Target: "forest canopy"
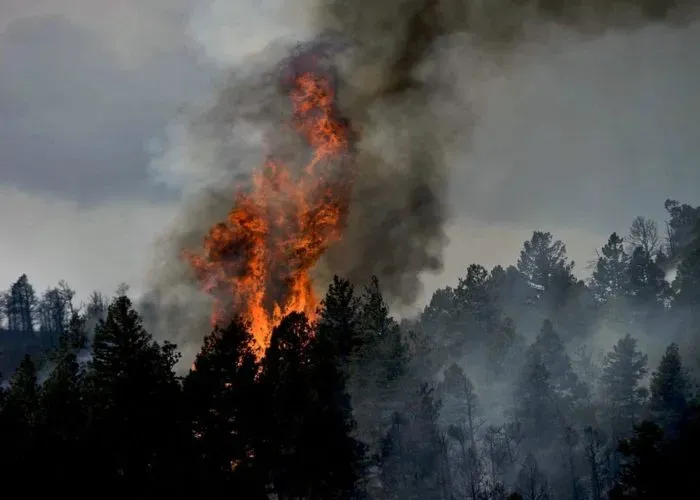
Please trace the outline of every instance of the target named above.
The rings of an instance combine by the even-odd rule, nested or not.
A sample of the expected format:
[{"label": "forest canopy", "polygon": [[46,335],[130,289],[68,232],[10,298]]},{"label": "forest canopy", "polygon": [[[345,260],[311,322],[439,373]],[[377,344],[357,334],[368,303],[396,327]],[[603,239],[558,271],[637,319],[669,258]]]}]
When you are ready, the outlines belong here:
[{"label": "forest canopy", "polygon": [[472,263],[453,286],[438,289],[417,319],[393,319],[377,278],[360,288],[339,276],[331,282],[314,322],[301,313],[291,313],[278,324],[262,357],[256,351],[249,324],[240,316],[208,332],[190,370],[181,374],[177,345],[155,338],[123,287],[112,298],[95,291],[86,303],[76,304],[75,293],[65,282],[38,294],[25,273],[1,296],[0,367],[3,377],[0,399],[1,468],[8,483],[24,480],[41,464],[51,464],[41,473],[54,492],[74,494],[86,477],[112,491],[138,497],[151,496],[264,499],[480,499],[575,500],[680,498],[693,488],[694,456],[700,443],[697,383],[700,369],[700,208],[668,199],[665,227],[639,216],[626,233],[614,233],[600,245],[588,279],[577,279],[565,244],[549,232],[534,231],[514,265],[488,268]]}]

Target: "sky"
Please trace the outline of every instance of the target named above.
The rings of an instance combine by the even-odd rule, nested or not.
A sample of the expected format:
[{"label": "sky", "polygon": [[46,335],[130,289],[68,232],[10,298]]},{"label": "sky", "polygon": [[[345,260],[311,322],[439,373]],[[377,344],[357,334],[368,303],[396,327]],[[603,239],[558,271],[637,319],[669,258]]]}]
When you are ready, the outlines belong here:
[{"label": "sky", "polygon": [[[279,36],[304,37],[309,28],[302,9],[292,9],[281,0],[148,0],[51,0],[0,0],[0,283],[8,285],[24,272],[40,291],[64,278],[83,297],[95,289],[110,293],[123,281],[140,293],[150,260],[153,242],[178,212],[180,192],[154,178],[154,164],[161,162],[152,145],[163,142],[186,106],[212,95],[215,79],[240,58]],[[520,247],[534,229],[550,231],[565,242],[581,273],[612,230],[624,233],[637,214],[662,220],[665,197],[700,205],[700,128],[696,119],[700,114],[700,64],[696,47],[700,46],[700,23],[681,29],[656,26],[625,34],[615,32],[589,42],[560,37],[524,52],[508,72],[475,84],[467,78],[458,79],[457,88],[471,95],[477,120],[472,137],[450,159],[451,219],[443,273],[425,278],[424,302],[435,287],[454,283],[472,261],[488,265],[515,263]]]}]

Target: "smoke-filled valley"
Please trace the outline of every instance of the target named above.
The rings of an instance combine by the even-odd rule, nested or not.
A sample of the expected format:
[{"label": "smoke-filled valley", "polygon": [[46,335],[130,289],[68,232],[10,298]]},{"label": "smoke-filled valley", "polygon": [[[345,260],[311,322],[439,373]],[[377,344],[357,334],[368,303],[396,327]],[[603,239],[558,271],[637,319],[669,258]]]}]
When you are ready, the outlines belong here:
[{"label": "smoke-filled valley", "polygon": [[[374,1],[309,0],[305,41],[277,40],[233,65],[205,101],[190,106],[152,169],[163,178],[180,177],[184,195],[169,226],[153,228],[158,239],[138,298],[123,285],[110,297],[96,291],[82,302],[65,281],[38,294],[25,273],[0,296],[0,469],[10,485],[48,463],[42,476],[55,492],[75,494],[87,477],[120,495],[259,499],[494,500],[596,500],[681,498],[691,492],[700,436],[700,210],[697,199],[674,201],[658,188],[664,221],[640,215],[604,239],[584,243],[597,251],[591,263],[572,262],[565,240],[538,224],[520,248],[517,261],[485,266],[467,261],[417,314],[406,314],[423,297],[425,276],[443,270],[450,226],[462,201],[451,185],[457,177],[470,179],[469,149],[481,116],[477,89],[530,63],[532,52],[657,26],[678,30],[698,20],[696,2],[663,0],[529,1],[404,0]],[[596,209],[592,199],[579,209],[579,220]]]}]

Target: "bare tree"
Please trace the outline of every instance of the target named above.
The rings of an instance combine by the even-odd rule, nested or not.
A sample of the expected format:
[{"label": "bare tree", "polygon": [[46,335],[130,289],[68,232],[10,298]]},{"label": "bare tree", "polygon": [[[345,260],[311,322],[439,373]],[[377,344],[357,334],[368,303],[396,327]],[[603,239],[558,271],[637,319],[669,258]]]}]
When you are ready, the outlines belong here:
[{"label": "bare tree", "polygon": [[641,216],[637,216],[632,222],[627,240],[627,251],[630,255],[637,247],[641,247],[649,256],[653,256],[660,247],[660,238],[656,222]]},{"label": "bare tree", "polygon": [[78,312],[73,303],[76,292],[69,286],[65,280],[60,280],[58,284],[57,289],[65,306],[67,310],[69,315],[71,315]]},{"label": "bare tree", "polygon": [[521,469],[518,474],[517,483],[517,487],[518,491],[525,500],[546,500],[549,498],[548,491],[548,482],[546,476],[542,473],[534,456],[530,453],[526,457]]},{"label": "bare tree", "polygon": [[37,310],[39,322],[40,330],[45,333],[51,332],[57,336],[63,333],[69,318],[69,313],[68,306],[64,299],[64,296],[58,288],[49,288],[44,293],[38,303]]}]

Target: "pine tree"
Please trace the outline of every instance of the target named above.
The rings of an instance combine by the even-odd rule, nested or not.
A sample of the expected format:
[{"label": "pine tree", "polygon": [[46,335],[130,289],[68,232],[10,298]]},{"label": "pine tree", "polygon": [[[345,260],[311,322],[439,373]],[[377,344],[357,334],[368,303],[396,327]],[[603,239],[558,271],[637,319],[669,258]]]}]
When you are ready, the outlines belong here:
[{"label": "pine tree", "polygon": [[438,387],[441,398],[443,416],[451,424],[457,426],[466,437],[468,446],[476,449],[476,433],[483,423],[479,401],[473,382],[468,378],[461,367],[456,364],[451,364],[445,372],[443,380]]},{"label": "pine tree", "polygon": [[315,430],[313,438],[308,444],[311,450],[308,465],[315,473],[311,498],[334,499],[351,498],[355,495],[364,465],[365,446],[353,437],[356,425],[353,415],[347,387],[349,369],[347,365],[353,352],[360,344],[358,302],[354,295],[353,287],[346,281],[336,277],[330,286],[320,309],[314,340],[311,344],[311,356],[314,361],[311,370],[310,387],[314,395],[314,407],[306,422]]},{"label": "pine tree", "polygon": [[669,219],[667,223],[667,253],[672,260],[676,260],[683,257],[688,246],[693,242],[694,236],[694,230],[700,220],[700,207],[693,207],[687,204],[680,204],[677,200],[666,199],[664,206],[669,215]]},{"label": "pine tree", "polygon": [[15,283],[11,285],[10,289],[7,293],[5,303],[8,328],[10,330],[28,333],[34,332],[38,300],[34,288],[30,283],[26,274],[22,274]]},{"label": "pine tree", "polygon": [[458,468],[463,480],[465,491],[470,498],[478,499],[482,493],[485,474],[477,446],[477,432],[484,422],[478,395],[472,382],[466,375],[460,366],[453,364],[445,371],[444,380],[438,387],[441,397],[441,413],[444,419],[449,423],[448,434],[458,444],[459,450]]},{"label": "pine tree", "polygon": [[628,264],[627,279],[627,295],[632,298],[632,302],[639,310],[655,312],[663,306],[663,301],[667,299],[671,288],[665,278],[665,272],[656,264],[651,256],[645,252],[642,247],[637,247],[633,252]]},{"label": "pine tree", "polygon": [[552,382],[551,374],[543,362],[540,354],[535,350],[530,350],[521,376],[515,387],[515,408],[514,414],[516,422],[520,425],[526,439],[533,448],[546,447],[559,437],[563,424],[559,398]]},{"label": "pine tree", "polygon": [[402,337],[400,328],[394,319],[390,316],[388,306],[384,300],[376,277],[372,277],[370,285],[365,288],[359,302],[357,329],[357,340],[352,351],[352,363],[353,379],[358,382],[361,387],[366,388],[372,385],[384,388],[388,388],[405,372],[407,359],[406,347]]},{"label": "pine tree", "polygon": [[266,404],[263,417],[266,421],[265,441],[267,445],[261,453],[265,468],[269,473],[273,489],[279,498],[303,498],[309,495],[316,480],[318,471],[305,465],[313,459],[312,454],[316,452],[317,430],[310,425],[316,408],[312,390],[311,367],[311,342],[313,335],[312,327],[304,315],[293,313],[283,319],[279,326],[273,330],[270,343],[264,358],[261,378]]},{"label": "pine tree", "polygon": [[625,458],[615,484],[609,495],[610,500],[655,500],[661,498],[666,498],[667,490],[659,480],[659,476],[667,469],[664,463],[661,447],[663,432],[658,426],[650,422],[644,422],[634,428],[634,435],[620,443],[620,451]]},{"label": "pine tree", "polygon": [[623,296],[626,288],[627,273],[629,258],[624,249],[623,240],[616,233],[612,233],[605,246],[602,247],[594,270],[590,284],[595,298],[597,302],[603,303],[613,298]]},{"label": "pine tree", "polygon": [[459,283],[455,291],[455,304],[456,310],[455,327],[461,341],[465,340],[472,343],[480,343],[487,339],[497,327],[500,317],[500,313],[492,296],[488,271],[482,266],[473,263],[468,268],[465,278],[460,278]]},{"label": "pine tree", "polygon": [[95,468],[89,471],[96,479],[100,478],[121,488],[130,488],[137,484],[145,491],[154,486],[155,477],[170,470],[179,443],[176,437],[175,420],[171,417],[177,413],[178,386],[173,369],[179,357],[175,352],[175,345],[166,342],[161,346],[143,329],[142,322],[126,296],[116,297],[109,307],[106,319],[97,325],[93,345],[93,356],[86,375],[86,385],[91,411],[89,429]]},{"label": "pine tree", "polygon": [[677,270],[677,275],[673,286],[679,291],[674,299],[674,306],[689,308],[694,314],[694,318],[696,322],[700,319],[700,247],[691,251],[688,254],[680,263]]},{"label": "pine tree", "polygon": [[606,355],[601,379],[603,399],[614,439],[618,439],[632,431],[632,427],[641,418],[648,391],[639,385],[647,372],[647,357],[637,349],[637,341],[628,334],[617,342],[611,351]]},{"label": "pine tree", "polygon": [[441,434],[437,424],[441,403],[434,398],[433,390],[429,388],[427,384],[423,384],[405,410],[394,414],[391,427],[382,442],[382,450],[380,458],[381,476],[387,494],[394,494],[398,498],[409,500],[442,500],[444,489],[444,477],[442,459],[444,449]]},{"label": "pine tree", "polygon": [[40,410],[39,389],[36,366],[29,355],[25,355],[16,371],[10,379],[9,388],[3,396],[3,403],[0,412],[0,442],[3,448],[0,464],[4,473],[9,477],[27,477],[41,459],[39,455],[40,427]]},{"label": "pine tree", "polygon": [[689,376],[683,366],[677,343],[672,343],[667,348],[656,371],[652,375],[650,386],[650,396],[649,407],[655,420],[665,429],[675,431],[675,427],[680,421],[689,404],[690,388]]},{"label": "pine tree", "polygon": [[362,339],[359,330],[359,323],[360,319],[359,312],[360,303],[354,292],[354,288],[350,282],[335,276],[322,303],[317,327],[319,339],[333,347],[331,351],[339,358],[335,361],[343,363],[348,360],[354,350],[359,349]]},{"label": "pine tree", "polygon": [[55,492],[70,492],[82,474],[81,468],[86,463],[85,435],[88,411],[83,395],[83,369],[78,360],[77,353],[84,345],[85,336],[84,327],[84,320],[75,312],[68,326],[58,339],[58,348],[52,357],[55,366],[43,385],[41,393],[41,405],[44,430],[43,454],[46,460],[54,464],[47,472]]},{"label": "pine tree", "polygon": [[264,426],[271,422],[256,382],[258,368],[253,339],[245,323],[236,317],[226,328],[218,328],[204,338],[202,349],[197,355],[191,370],[183,382],[183,393],[185,405],[185,420],[192,433],[191,449],[196,466],[196,481],[193,488],[211,498],[223,498],[235,493],[252,499],[261,498],[266,482],[257,462],[264,454],[261,448]]},{"label": "pine tree", "polygon": [[566,351],[563,343],[550,320],[544,320],[540,332],[530,349],[537,352],[541,361],[550,374],[550,379],[554,389],[558,394],[560,399],[568,405],[572,405],[580,402],[588,397],[588,387],[581,381],[573,370],[571,364],[571,360]]},{"label": "pine tree", "polygon": [[352,400],[354,418],[357,422],[357,438],[366,443],[372,443],[376,445],[389,424],[390,415],[398,409],[402,398],[403,377],[406,373],[409,359],[407,346],[400,327],[390,315],[388,306],[384,300],[377,279],[373,276],[369,285],[365,287],[359,301],[357,332],[358,340],[346,365],[348,377],[347,388]]},{"label": "pine tree", "polygon": [[544,291],[559,282],[562,277],[566,278],[570,276],[574,264],[567,259],[566,247],[560,240],[554,241],[551,233],[539,231],[534,231],[531,240],[525,242],[521,251],[517,266],[518,270],[525,276],[534,288]]}]

